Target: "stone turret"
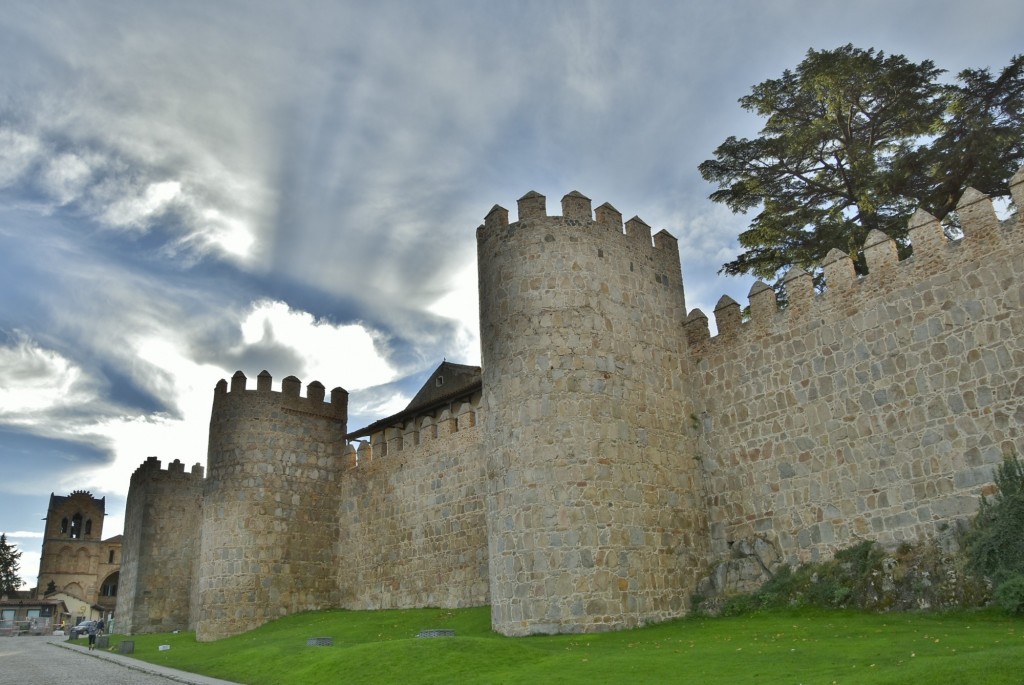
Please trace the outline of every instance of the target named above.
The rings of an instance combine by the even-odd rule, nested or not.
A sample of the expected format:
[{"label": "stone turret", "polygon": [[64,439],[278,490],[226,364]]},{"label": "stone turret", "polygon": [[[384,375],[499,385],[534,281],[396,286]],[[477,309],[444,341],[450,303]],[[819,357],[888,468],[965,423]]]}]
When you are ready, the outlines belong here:
[{"label": "stone turret", "polygon": [[259,375],[256,391],[246,390],[246,377],[239,371],[232,378],[230,392],[224,379],[217,384],[211,420],[198,574],[194,597],[197,640],[211,640],[249,630],[282,615],[337,605],[338,601],[332,570],[338,537],[337,500],[333,489],[341,467],[347,419],[347,392],[336,387],[327,403],[323,385],[315,381],[307,386],[307,398],[300,397],[300,379],[290,376],[282,380],[282,392],[271,391],[271,376],[265,372]]},{"label": "stone turret", "polygon": [[173,460],[164,471],[157,457],[150,457],[132,474],[125,514],[124,547],[117,615],[119,630],[129,634],[190,629],[194,627],[191,615],[191,595],[196,572],[204,479],[204,468],[198,463],[188,472],[181,461]]},{"label": "stone turret", "polygon": [[699,477],[686,422],[674,418],[688,415],[683,325],[685,308],[677,241],[666,232],[651,236],[651,228],[637,217],[623,225],[620,212],[606,203],[593,218],[589,199],[573,191],[562,200],[563,216],[547,216],[542,195],[531,192],[519,201],[519,222],[509,224],[507,211],[496,205],[477,234],[480,294],[484,400],[486,406],[485,443],[490,481],[488,516],[493,628],[508,635],[609,630],[681,615],[706,557],[706,521],[698,492]]}]

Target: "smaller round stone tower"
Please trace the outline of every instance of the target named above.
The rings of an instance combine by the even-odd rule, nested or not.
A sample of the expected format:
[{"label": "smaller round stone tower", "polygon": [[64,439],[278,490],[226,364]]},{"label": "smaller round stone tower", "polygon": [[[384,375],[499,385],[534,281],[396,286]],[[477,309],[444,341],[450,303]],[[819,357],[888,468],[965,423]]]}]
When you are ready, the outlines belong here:
[{"label": "smaller round stone tower", "polygon": [[636,217],[623,224],[621,214],[607,203],[592,214],[590,200],[575,191],[562,199],[562,216],[547,216],[544,196],[531,192],[519,200],[519,221],[509,224],[507,210],[495,206],[477,232],[484,400],[486,408],[485,441],[489,473],[488,520],[493,627],[504,634],[602,631],[681,616],[707,558],[707,519],[702,502],[693,436],[683,418],[691,413],[683,331],[685,308],[677,241],[665,231],[652,237],[650,227]]},{"label": "smaller round stone tower", "polygon": [[272,377],[264,370],[258,377],[256,390],[246,390],[246,376],[240,371],[233,376],[230,391],[224,379],[217,383],[212,413],[201,531],[198,577],[192,600],[198,640],[214,640],[243,632],[286,614],[338,605],[338,594],[332,563],[338,539],[336,479],[340,469],[347,424],[347,391],[336,387],[326,403],[323,384],[314,381],[307,386],[307,397],[300,397],[300,381],[292,376],[283,379],[281,392],[271,391]]},{"label": "smaller round stone tower", "polygon": [[175,459],[165,471],[157,457],[150,457],[132,474],[126,506],[123,539],[123,554],[117,612],[119,630],[131,634],[192,629],[190,600],[198,550],[204,479],[204,468],[197,462],[189,472],[181,461]]}]

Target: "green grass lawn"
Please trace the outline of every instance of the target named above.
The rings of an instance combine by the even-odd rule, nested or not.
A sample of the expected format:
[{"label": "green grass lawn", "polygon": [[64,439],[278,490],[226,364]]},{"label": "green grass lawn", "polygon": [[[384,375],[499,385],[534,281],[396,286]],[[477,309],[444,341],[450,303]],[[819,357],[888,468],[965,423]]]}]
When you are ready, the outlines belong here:
[{"label": "green grass lawn", "polygon": [[[192,633],[133,636],[137,659],[252,685],[339,683],[520,683],[534,685],[538,683],[699,683],[703,684],[766,683],[838,683],[926,683],[930,685],[1024,683],[1024,620],[990,612],[888,614],[811,610],[767,612],[740,618],[690,618],[640,629],[612,633],[506,638],[491,632],[488,607],[458,610],[425,609],[364,612],[328,611],[289,616],[246,634],[211,643],[197,643]],[[455,638],[415,638],[417,631],[434,628],[454,628]],[[307,637],[333,637],[333,647],[307,647]],[[109,639],[113,648],[125,637],[114,635]]]}]

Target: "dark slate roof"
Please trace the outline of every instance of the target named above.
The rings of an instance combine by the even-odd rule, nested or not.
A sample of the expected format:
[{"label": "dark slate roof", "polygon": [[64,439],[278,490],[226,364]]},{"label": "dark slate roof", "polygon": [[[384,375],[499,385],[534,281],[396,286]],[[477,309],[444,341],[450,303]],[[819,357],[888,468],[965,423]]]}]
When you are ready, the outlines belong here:
[{"label": "dark slate roof", "polygon": [[407,406],[396,414],[379,420],[361,429],[351,432],[346,436],[349,440],[370,435],[392,425],[403,423],[411,417],[427,414],[442,406],[478,391],[482,386],[481,367],[457,364],[445,361],[437,367]]}]

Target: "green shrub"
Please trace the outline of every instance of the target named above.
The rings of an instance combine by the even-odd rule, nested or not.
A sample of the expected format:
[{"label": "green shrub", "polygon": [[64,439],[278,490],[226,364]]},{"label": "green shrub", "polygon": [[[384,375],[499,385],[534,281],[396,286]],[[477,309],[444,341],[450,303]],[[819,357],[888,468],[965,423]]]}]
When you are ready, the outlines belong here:
[{"label": "green shrub", "polygon": [[966,548],[972,569],[991,579],[997,586],[1011,577],[1024,574],[1024,466],[1016,456],[1005,459],[995,472],[995,483],[998,490],[992,498],[982,497],[978,513],[968,534]]},{"label": "green shrub", "polygon": [[849,573],[854,577],[860,577],[870,573],[882,556],[881,550],[873,541],[865,540],[851,547],[839,550],[834,554],[837,562],[849,565]]},{"label": "green shrub", "polygon": [[757,603],[760,607],[769,608],[779,608],[794,604],[793,598],[798,591],[798,582],[792,570],[787,564],[777,570],[774,574],[755,594]]},{"label": "green shrub", "polygon": [[709,608],[708,598],[700,593],[692,593],[690,599],[690,607],[688,615],[696,617],[707,617],[713,615],[714,611],[713,608]]},{"label": "green shrub", "polygon": [[1024,575],[1016,575],[1005,580],[999,585],[994,594],[995,601],[1009,614],[1024,615]]},{"label": "green shrub", "polygon": [[756,597],[751,594],[739,594],[727,598],[721,608],[720,615],[725,617],[747,615],[751,614],[762,608]]}]

